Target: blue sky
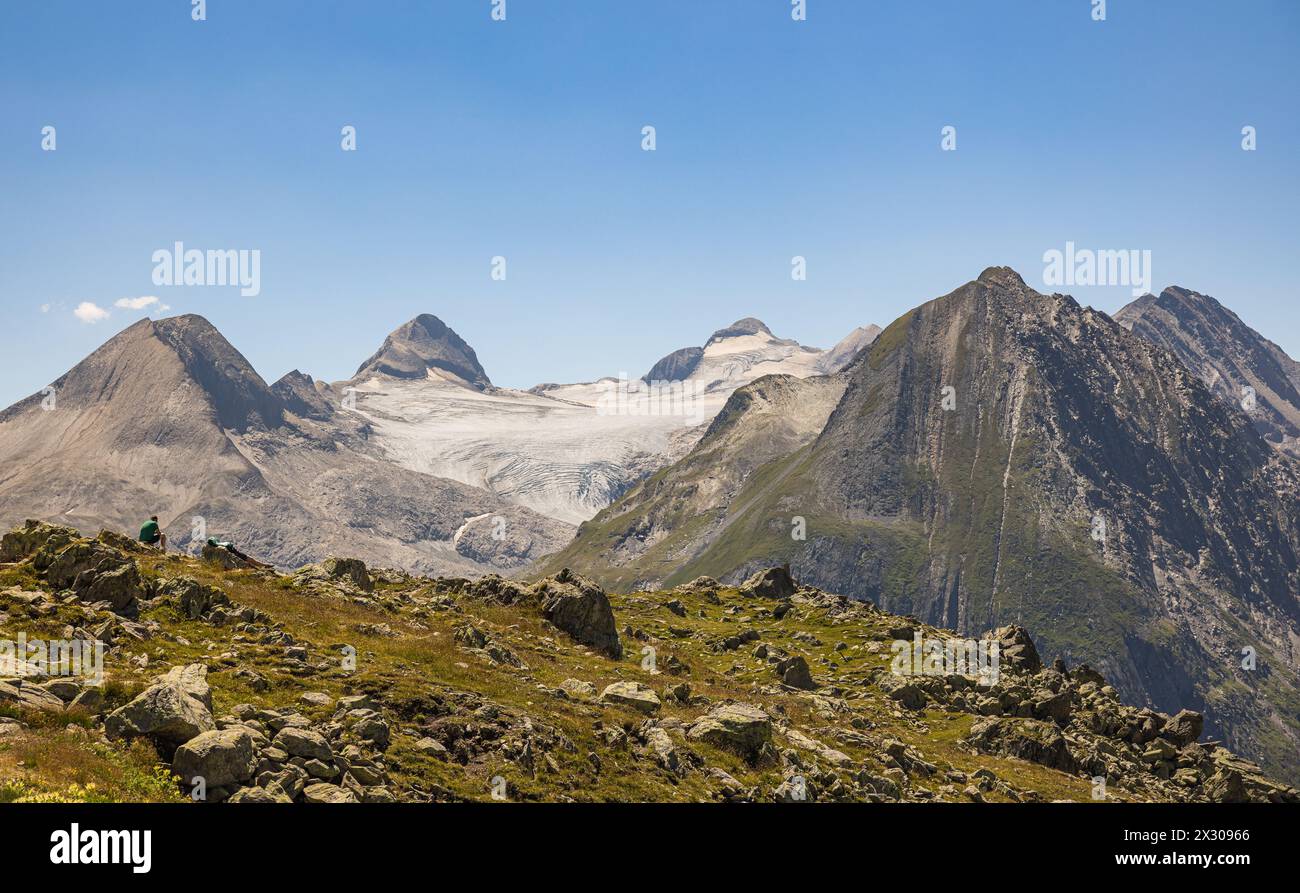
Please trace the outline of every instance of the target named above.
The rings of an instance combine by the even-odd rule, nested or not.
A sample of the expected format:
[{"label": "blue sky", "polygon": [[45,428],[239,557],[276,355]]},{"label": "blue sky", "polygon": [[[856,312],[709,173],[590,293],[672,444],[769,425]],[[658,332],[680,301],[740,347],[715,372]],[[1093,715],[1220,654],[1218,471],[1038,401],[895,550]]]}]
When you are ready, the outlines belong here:
[{"label": "blue sky", "polygon": [[[394,327],[421,312],[435,313],[473,345],[494,383],[516,386],[643,372],[658,358],[742,316],[760,316],[780,335],[827,347],[859,324],[881,323],[1002,263],[1043,291],[1043,253],[1072,241],[1082,248],[1151,250],[1155,288],[1175,283],[1214,295],[1295,356],[1300,356],[1295,280],[1300,119],[1300,4],[1283,0],[1109,0],[1106,22],[1092,21],[1090,0],[1027,0],[1023,2],[808,0],[807,22],[791,21],[789,0],[508,0],[506,22],[491,21],[491,0],[209,0],[207,22],[192,22],[189,0],[8,0],[0,6],[0,303],[5,315],[0,407],[40,389],[145,311],[113,307],[118,299],[157,296],[174,313],[197,312],[212,320],[270,382],[294,367],[330,381],[348,377]],[[242,298],[236,288],[156,287],[151,254],[178,241],[197,249],[260,249],[261,295]],[[1129,287],[1059,288],[1107,312],[1131,300]],[[72,313],[84,301],[112,312],[91,325]],[[357,127],[358,151],[340,151],[340,128]],[[791,281],[790,257],[807,257],[808,281]],[[957,127],[957,151],[940,150],[941,127]],[[1258,151],[1241,150],[1242,126],[1257,128]],[[507,281],[490,279],[491,258],[507,257]],[[57,151],[41,151],[41,129],[57,127]],[[657,151],[641,151],[641,128],[657,128]]]}]

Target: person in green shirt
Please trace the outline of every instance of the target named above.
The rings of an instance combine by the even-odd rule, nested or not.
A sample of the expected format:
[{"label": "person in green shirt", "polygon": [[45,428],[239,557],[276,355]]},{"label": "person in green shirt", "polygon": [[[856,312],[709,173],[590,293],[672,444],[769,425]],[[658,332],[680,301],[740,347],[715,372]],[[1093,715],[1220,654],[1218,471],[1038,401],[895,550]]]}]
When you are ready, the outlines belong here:
[{"label": "person in green shirt", "polygon": [[156,514],[149,519],[142,527],[140,531],[139,540],[143,543],[154,545],[158,545],[162,551],[166,552],[167,536],[161,532]]}]

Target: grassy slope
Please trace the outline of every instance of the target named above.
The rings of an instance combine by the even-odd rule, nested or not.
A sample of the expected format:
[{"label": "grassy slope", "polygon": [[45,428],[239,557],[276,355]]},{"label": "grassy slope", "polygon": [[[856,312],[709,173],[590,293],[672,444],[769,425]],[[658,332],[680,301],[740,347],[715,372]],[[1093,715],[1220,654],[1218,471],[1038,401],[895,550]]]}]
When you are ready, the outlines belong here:
[{"label": "grassy slope", "polygon": [[[207,664],[217,716],[239,703],[272,706],[295,704],[303,691],[381,694],[401,725],[387,756],[390,774],[400,784],[436,785],[466,799],[489,799],[489,778],[503,774],[517,790],[517,800],[697,800],[706,796],[703,775],[694,772],[682,780],[597,740],[592,721],[636,726],[643,718],[628,709],[557,699],[537,686],[552,688],[571,676],[591,682],[599,688],[619,679],[635,679],[659,689],[679,679],[642,670],[636,640],[625,639],[627,656],[619,663],[594,654],[547,628],[536,614],[459,598],[465,613],[418,610],[422,596],[401,599],[401,609],[314,598],[249,572],[219,572],[190,560],[144,559],[149,573],[186,574],[224,588],[235,601],[266,611],[297,639],[319,647],[347,642],[357,646],[359,664],[355,674],[336,670],[305,679],[290,675],[280,665],[280,648],[251,644],[229,629],[183,618],[167,607],[153,608],[144,617],[161,623],[163,634],[126,650],[150,655],[149,668],[134,667],[123,655],[109,657],[109,703],[123,703],[166,666],[201,660]],[[873,752],[830,737],[832,724],[816,712],[814,699],[799,693],[757,692],[774,681],[770,666],[743,650],[715,654],[707,644],[737,631],[741,620],[727,608],[762,614],[763,606],[724,589],[720,605],[690,594],[672,593],[686,604],[687,618],[680,618],[660,606],[669,595],[641,594],[611,597],[621,629],[626,623],[657,638],[660,665],[671,655],[693,668],[688,680],[695,694],[760,702],[785,713],[791,723],[880,772]],[[56,731],[47,724],[0,742],[0,798],[174,800],[142,744],[129,748],[91,742],[80,732]],[[530,777],[506,760],[463,766],[426,757],[413,747],[422,721],[465,692],[555,726],[578,745],[573,752],[554,751],[562,771]],[[875,687],[860,683],[845,693],[852,715],[879,735],[914,743],[931,762],[967,772],[983,767],[1049,798],[1090,799],[1087,781],[1018,760],[973,755],[956,746],[973,717],[931,710],[928,715],[901,711]],[[812,608],[798,608],[783,621],[757,622],[765,640],[806,656],[816,675],[865,680],[888,665],[889,648],[870,654],[866,645],[886,639],[893,617],[875,614],[873,622],[838,623]],[[526,673],[467,654],[452,642],[453,629],[469,620],[509,647],[530,667]],[[780,770],[756,770],[726,751],[693,745],[706,759],[748,785],[776,786]],[[35,620],[13,614],[0,630],[56,633],[78,608],[61,605],[56,615]],[[256,693],[234,670],[249,666],[272,682],[268,690]],[[0,568],[0,590],[16,583],[35,588],[21,568]],[[662,716],[691,720],[706,708],[665,703]],[[387,623],[399,637],[363,636],[357,625]],[[313,719],[324,720],[327,710],[301,707]],[[597,752],[603,766],[597,772],[586,755]],[[817,638],[819,646],[794,638],[801,633]],[[15,609],[0,593],[0,611]],[[671,630],[689,630],[692,638],[678,638]],[[842,641],[848,652],[833,650]]]}]

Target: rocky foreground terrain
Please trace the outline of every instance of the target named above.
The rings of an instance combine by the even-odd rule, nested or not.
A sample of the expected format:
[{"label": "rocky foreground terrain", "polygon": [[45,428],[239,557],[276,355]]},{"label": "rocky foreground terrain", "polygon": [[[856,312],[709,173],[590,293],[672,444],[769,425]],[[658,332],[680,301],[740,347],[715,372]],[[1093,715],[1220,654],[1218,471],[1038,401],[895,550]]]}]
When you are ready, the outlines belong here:
[{"label": "rocky foreground terrain", "polygon": [[893,643],[952,634],[793,582],[784,568],[765,569],[735,587],[700,578],[669,591],[610,594],[567,570],[528,584],[489,575],[478,580],[419,578],[335,557],[288,574],[247,566],[231,553],[209,546],[201,560],[151,551],[111,531],[90,539],[69,528],[31,521],[0,539],[0,634],[6,640],[97,640],[106,643],[103,684],[46,673],[14,651],[0,652],[0,800],[185,801],[198,792],[209,802],[694,801],[1300,801],[1300,794],[1202,736],[1202,716],[1186,709],[1172,716],[1124,705],[1108,682],[1087,666],[1043,665],[1027,631],[1010,625],[989,633],[999,646],[998,679],[895,673]]}]

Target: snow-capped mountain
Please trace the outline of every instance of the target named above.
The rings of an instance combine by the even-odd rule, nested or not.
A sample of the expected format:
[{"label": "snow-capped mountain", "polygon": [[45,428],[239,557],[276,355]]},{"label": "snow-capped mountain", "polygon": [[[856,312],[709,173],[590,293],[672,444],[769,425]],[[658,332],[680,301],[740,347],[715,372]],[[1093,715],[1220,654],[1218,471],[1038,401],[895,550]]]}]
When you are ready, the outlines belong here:
[{"label": "snow-capped mountain", "polygon": [[[529,390],[492,387],[469,346],[438,320],[426,314],[390,334],[381,351],[364,364],[353,379],[334,386],[354,389],[355,409],[372,427],[371,439],[391,461],[409,469],[479,487],[547,516],[573,524],[584,522],[654,470],[686,454],[736,389],[768,374],[786,374],[801,378],[837,372],[880,331],[875,326],[856,330],[829,351],[776,337],[762,321],[746,318],[714,333],[702,347],[684,348],[666,356],[638,380],[623,374],[588,383],[540,385]],[[411,357],[428,357],[423,374],[410,363]],[[385,356],[401,357],[400,368],[381,360]]]}]

